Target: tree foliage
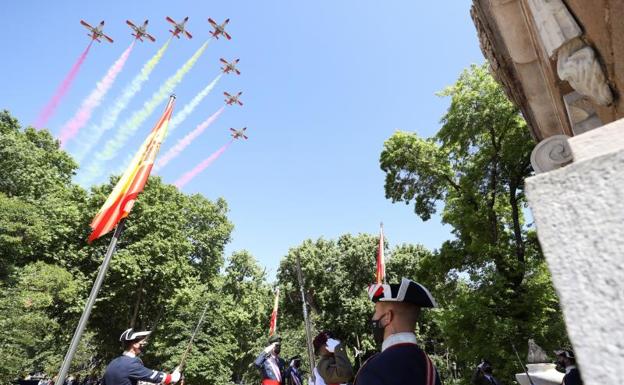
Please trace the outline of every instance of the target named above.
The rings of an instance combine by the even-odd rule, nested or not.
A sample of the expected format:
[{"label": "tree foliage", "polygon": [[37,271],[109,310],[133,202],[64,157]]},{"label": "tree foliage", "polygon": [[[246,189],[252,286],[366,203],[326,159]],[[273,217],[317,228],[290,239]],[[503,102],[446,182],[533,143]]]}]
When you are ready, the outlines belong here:
[{"label": "tree foliage", "polygon": [[522,116],[484,66],[473,66],[462,73],[456,83],[440,94],[450,98],[450,107],[442,119],[442,127],[433,138],[422,138],[413,133],[398,132],[386,141],[379,164],[386,174],[385,195],[394,202],[413,204],[415,213],[425,221],[441,208],[441,220],[452,227],[455,238],[444,243],[430,266],[434,285],[440,288],[442,309],[436,316],[444,341],[457,355],[460,366],[470,367],[484,357],[490,359],[506,381],[520,369],[515,360],[511,344],[526,352],[526,339],[533,338],[548,349],[566,342],[566,335],[554,290],[533,230],[525,221],[526,201],[524,193],[524,179],[531,175],[530,153],[534,145]]}]

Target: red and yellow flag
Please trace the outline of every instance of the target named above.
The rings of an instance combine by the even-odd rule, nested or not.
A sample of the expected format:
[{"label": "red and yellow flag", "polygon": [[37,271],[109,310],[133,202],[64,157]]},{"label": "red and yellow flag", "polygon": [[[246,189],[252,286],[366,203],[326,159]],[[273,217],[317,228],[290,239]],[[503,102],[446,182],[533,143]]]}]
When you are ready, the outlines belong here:
[{"label": "red and yellow flag", "polygon": [[279,298],[279,288],[277,288],[275,296],[274,305],[274,307],[271,316],[270,323],[269,336],[273,336],[276,332],[277,328],[278,306]]},{"label": "red and yellow flag", "polygon": [[380,226],[380,233],[378,249],[377,257],[376,276],[376,283],[379,284],[384,283],[385,279],[385,269],[384,246],[383,223]]},{"label": "red and yellow flag", "polygon": [[120,179],[102,207],[95,216],[90,225],[93,231],[88,239],[89,243],[114,229],[118,222],[129,214],[139,193],[143,190],[149,176],[162,142],[166,134],[169,121],[172,114],[175,98],[173,95],[169,101],[164,112],[157,123],[143,143],[130,164]]}]

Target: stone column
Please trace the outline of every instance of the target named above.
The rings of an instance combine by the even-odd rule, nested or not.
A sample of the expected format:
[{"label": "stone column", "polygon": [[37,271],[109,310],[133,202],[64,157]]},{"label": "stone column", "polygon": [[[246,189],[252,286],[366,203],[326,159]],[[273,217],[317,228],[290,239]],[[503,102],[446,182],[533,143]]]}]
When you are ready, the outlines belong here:
[{"label": "stone column", "polygon": [[565,167],[537,175],[526,180],[526,194],[536,223],[538,236],[552,274],[553,281],[560,298],[569,336],[572,342],[585,385],[621,385],[624,364],[624,118],[568,140],[574,161]]}]

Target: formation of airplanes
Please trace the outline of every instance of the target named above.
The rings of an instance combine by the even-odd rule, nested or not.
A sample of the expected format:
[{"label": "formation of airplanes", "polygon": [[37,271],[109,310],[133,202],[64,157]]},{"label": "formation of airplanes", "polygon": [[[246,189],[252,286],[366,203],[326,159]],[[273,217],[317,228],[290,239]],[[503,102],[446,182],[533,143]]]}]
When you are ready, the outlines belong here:
[{"label": "formation of airplanes", "polygon": [[239,98],[242,93],[243,92],[239,92],[235,95],[231,95],[227,92],[222,93],[226,96],[225,102],[229,105],[232,105],[236,103],[242,106],[243,104],[240,100]]},{"label": "formation of airplanes", "polygon": [[[157,39],[147,32],[147,28],[149,21],[145,20],[143,24],[138,26],[130,20],[125,21],[132,30],[132,35],[137,40],[142,41],[146,38],[153,42]],[[89,30],[88,36],[93,40],[100,42],[102,37],[113,44],[113,39],[103,32],[105,21],[101,21],[95,28],[83,20],[79,22]],[[186,29],[186,24],[189,18],[187,15],[181,22],[177,22],[167,15],[166,20],[173,25],[173,30],[169,30],[175,37],[179,39],[180,35],[184,35],[190,40],[193,36]],[[209,33],[212,37],[218,39],[221,35],[230,41],[231,38],[230,34],[224,30],[231,19],[226,19],[223,23],[219,24],[211,18],[207,18],[209,23],[214,30]],[[240,75],[240,72],[236,66],[240,59],[236,59],[231,62],[226,61],[224,58],[219,59],[223,65],[220,69],[226,74],[231,72]],[[238,104],[241,106],[244,104],[240,101],[241,91],[234,95],[224,92],[226,97],[225,102],[229,105]],[[230,128],[231,136],[235,139],[248,139],[245,132],[247,127],[240,129]]]},{"label": "formation of airplanes", "polygon": [[[187,15],[180,23],[168,16],[164,19],[173,25],[173,29],[168,31],[174,36],[179,39],[181,35],[185,35],[189,40],[193,37],[191,33],[186,30],[186,24],[189,18]],[[101,21],[99,25],[95,27],[92,26],[83,20],[79,22],[88,29],[90,38],[99,42],[102,37],[112,43],[114,41],[111,38],[103,33],[103,29],[105,22]],[[231,19],[226,19],[223,23],[219,24],[211,18],[207,18],[209,23],[213,29],[210,33],[211,36],[217,39],[221,36],[223,36],[230,41],[231,36],[225,29],[230,20]],[[131,20],[126,20],[126,23],[130,26],[133,31],[132,35],[138,40],[143,41],[142,37],[145,37],[154,42],[155,38],[151,35],[147,33],[147,26],[149,21],[147,20],[140,26],[135,25]]]},{"label": "formation of airplanes", "polygon": [[245,134],[247,127],[243,127],[245,128],[239,129],[230,128],[231,133],[232,131],[231,136],[235,139],[245,138],[243,139],[247,140],[248,138]]}]

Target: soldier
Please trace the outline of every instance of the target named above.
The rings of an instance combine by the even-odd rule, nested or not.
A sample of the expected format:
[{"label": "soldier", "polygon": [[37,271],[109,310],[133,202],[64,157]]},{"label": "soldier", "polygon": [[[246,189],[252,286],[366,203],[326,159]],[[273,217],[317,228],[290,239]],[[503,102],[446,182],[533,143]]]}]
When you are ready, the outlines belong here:
[{"label": "soldier", "polygon": [[142,360],[138,357],[144,349],[147,344],[146,338],[152,332],[148,331],[136,332],[131,328],[126,330],[121,334],[120,339],[124,347],[124,353],[110,362],[105,371],[103,378],[103,385],[136,385],[138,381],[163,384],[167,385],[178,382],[181,376],[180,370],[177,368],[171,373],[162,372],[146,368],[143,364]]},{"label": "soldier", "polygon": [[301,361],[301,357],[298,355],[291,358],[289,366],[284,373],[284,383],[287,385],[303,385],[302,379],[302,375],[300,371]]},{"label": "soldier", "polygon": [[492,366],[490,362],[486,360],[482,360],[480,364],[477,367],[472,377],[471,382],[474,385],[501,385],[498,381],[493,375],[493,370]]},{"label": "soldier", "polygon": [[375,304],[375,311],[371,320],[371,324],[375,341],[382,344],[381,352],[371,357],[362,365],[355,378],[355,385],[441,385],[441,381],[435,367],[424,351],[418,346],[414,329],[422,307],[431,308],[436,306],[435,301],[428,290],[423,286],[404,277],[400,284],[374,284],[369,287],[369,296]]},{"label": "soldier", "polygon": [[581,378],[580,373],[576,365],[575,357],[573,351],[568,349],[563,349],[553,352],[556,354],[557,360],[556,362],[558,366],[565,370],[565,374],[561,385],[583,385],[583,382]]},{"label": "soldier", "polygon": [[353,369],[351,363],[344,350],[344,348],[340,341],[333,338],[330,332],[321,332],[314,338],[313,343],[315,354],[319,355],[319,360],[314,370],[315,374],[315,384],[320,385],[345,383],[351,380],[353,376]]},{"label": "soldier", "polygon": [[262,378],[262,385],[281,385],[286,364],[284,360],[279,356],[281,349],[281,338],[277,336],[272,336],[269,340],[269,344],[259,355],[254,362],[255,366],[260,370]]}]

